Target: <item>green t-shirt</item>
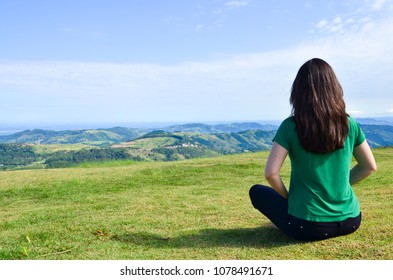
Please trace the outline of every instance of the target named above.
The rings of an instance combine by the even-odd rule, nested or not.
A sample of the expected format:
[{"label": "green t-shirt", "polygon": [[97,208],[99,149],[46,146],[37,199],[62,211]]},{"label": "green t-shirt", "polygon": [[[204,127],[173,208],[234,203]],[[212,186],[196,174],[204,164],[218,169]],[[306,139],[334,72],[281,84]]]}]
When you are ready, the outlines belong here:
[{"label": "green t-shirt", "polygon": [[287,150],[291,163],[291,173],[288,200],[288,213],[298,218],[319,222],[327,222],[342,221],[348,218],[360,215],[360,207],[359,202],[353,191],[349,181],[353,150],[357,146],[361,144],[365,140],[365,136],[358,124],[353,118],[348,117],[349,129],[343,148],[326,154],[317,154],[305,151],[302,147],[295,128],[295,123],[292,116],[282,122],[273,140]]}]

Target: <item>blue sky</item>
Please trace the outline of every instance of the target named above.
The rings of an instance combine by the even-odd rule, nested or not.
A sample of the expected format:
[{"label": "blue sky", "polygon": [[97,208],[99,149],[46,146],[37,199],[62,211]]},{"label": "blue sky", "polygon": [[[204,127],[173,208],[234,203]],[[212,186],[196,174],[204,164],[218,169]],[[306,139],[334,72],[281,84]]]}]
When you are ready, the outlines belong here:
[{"label": "blue sky", "polygon": [[299,67],[311,57],[322,57],[332,65],[343,87],[348,112],[357,117],[393,116],[392,80],[393,66],[393,0],[282,1],[266,0],[197,0],[193,1],[175,0],[70,0],[56,1],[0,0],[0,111],[0,125],[23,124],[45,125],[50,124],[109,124],[141,122],[190,122],[268,120],[280,120],[290,115],[289,94],[291,84]]}]

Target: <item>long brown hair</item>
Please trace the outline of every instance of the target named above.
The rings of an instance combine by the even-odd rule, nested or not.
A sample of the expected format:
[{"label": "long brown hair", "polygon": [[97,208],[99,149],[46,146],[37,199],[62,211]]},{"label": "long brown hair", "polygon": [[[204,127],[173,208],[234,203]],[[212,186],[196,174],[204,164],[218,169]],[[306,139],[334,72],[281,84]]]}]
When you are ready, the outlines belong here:
[{"label": "long brown hair", "polygon": [[344,142],[348,132],[348,122],[342,88],[331,66],[323,60],[318,58],[313,58],[302,65],[297,74],[292,86],[291,92],[290,101],[298,135],[302,146],[306,151],[321,154],[330,152],[344,147]]}]

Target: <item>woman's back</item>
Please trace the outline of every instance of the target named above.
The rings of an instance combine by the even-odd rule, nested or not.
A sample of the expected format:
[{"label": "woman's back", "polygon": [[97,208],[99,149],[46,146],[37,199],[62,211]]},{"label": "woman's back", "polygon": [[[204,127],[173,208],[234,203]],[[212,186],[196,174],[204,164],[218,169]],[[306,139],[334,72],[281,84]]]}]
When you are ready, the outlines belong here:
[{"label": "woman's back", "polygon": [[365,136],[354,119],[348,116],[348,134],[345,140],[343,148],[328,153],[320,154],[308,152],[302,147],[296,130],[296,126],[292,116],[281,124],[274,141],[287,149],[291,162],[291,176],[288,200],[288,213],[299,218],[312,221],[325,222],[338,221],[358,215],[360,211],[359,203],[349,183],[350,169],[354,147],[359,145],[365,140]]}]

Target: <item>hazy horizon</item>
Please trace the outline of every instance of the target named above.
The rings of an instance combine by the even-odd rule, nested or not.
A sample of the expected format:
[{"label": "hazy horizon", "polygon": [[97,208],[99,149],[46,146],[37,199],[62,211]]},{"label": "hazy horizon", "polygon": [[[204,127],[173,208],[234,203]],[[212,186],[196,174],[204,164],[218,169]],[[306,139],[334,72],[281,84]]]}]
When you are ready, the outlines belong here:
[{"label": "hazy horizon", "polygon": [[[253,122],[268,125],[274,125],[278,126],[282,120],[242,120],[220,121],[201,121],[181,122],[177,121],[167,122],[124,122],[78,123],[39,123],[21,124],[23,123],[15,124],[6,124],[0,123],[0,135],[7,135],[27,130],[39,129],[60,131],[61,130],[73,130],[96,129],[106,129],[116,127],[121,127],[141,129],[156,129],[163,128],[175,125],[181,125],[198,123],[210,125],[243,123]],[[393,117],[389,116],[385,116],[381,117],[369,117],[355,118],[360,123],[368,123],[373,120],[380,125],[393,125]]]}]

